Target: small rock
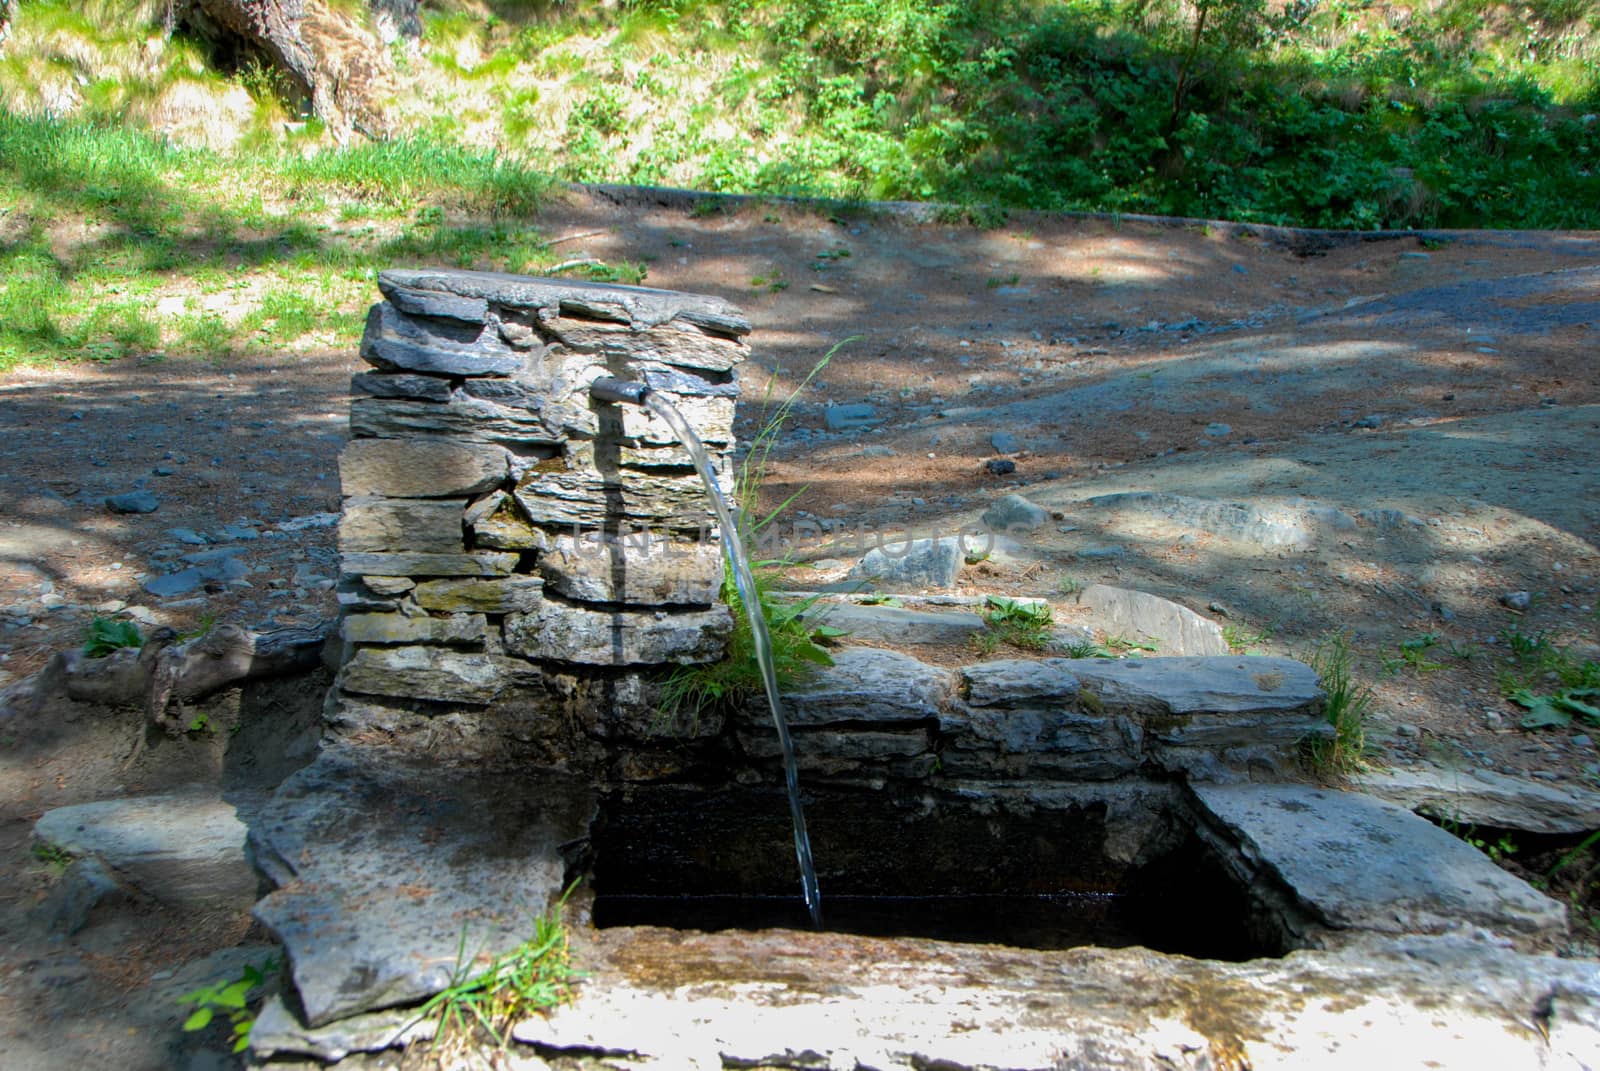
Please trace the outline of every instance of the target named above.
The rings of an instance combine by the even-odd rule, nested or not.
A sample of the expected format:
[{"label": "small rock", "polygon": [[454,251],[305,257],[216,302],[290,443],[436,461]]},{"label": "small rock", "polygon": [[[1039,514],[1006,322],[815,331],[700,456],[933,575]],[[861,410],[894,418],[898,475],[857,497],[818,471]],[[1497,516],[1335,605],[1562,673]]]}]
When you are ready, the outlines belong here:
[{"label": "small rock", "polygon": [[1223,438],[1230,434],[1232,430],[1231,426],[1225,423],[1218,422],[1214,422],[1207,425],[1204,430],[1205,435],[1212,438]]},{"label": "small rock", "polygon": [[1031,531],[1044,525],[1049,519],[1048,511],[1020,495],[1011,494],[1002,498],[981,515],[981,521],[990,530],[996,532]]},{"label": "small rock", "polygon": [[1369,414],[1354,422],[1354,427],[1368,429],[1376,429],[1382,426],[1384,419],[1381,414]]},{"label": "small rock", "polygon": [[194,546],[203,546],[208,545],[209,541],[205,536],[193,530],[185,528],[168,529],[168,534],[182,544]]},{"label": "small rock", "polygon": [[1104,559],[1121,558],[1126,555],[1126,550],[1121,544],[1111,544],[1109,545],[1091,545],[1080,548],[1076,551],[1076,557],[1083,559]]},{"label": "small rock", "polygon": [[985,468],[991,475],[1002,476],[1016,472],[1016,463],[1006,458],[991,458],[985,462]]},{"label": "small rock", "polygon": [[864,458],[890,458],[896,456],[896,452],[889,446],[875,444],[864,447],[859,455]]},{"label": "small rock", "polygon": [[136,491],[108,496],[104,501],[106,506],[111,512],[121,514],[146,514],[154,512],[160,507],[159,499],[153,494],[147,491]]},{"label": "small rock", "polygon": [[242,525],[228,525],[219,529],[217,533],[219,540],[244,541],[253,541],[260,538],[260,532],[253,527]]},{"label": "small rock", "polygon": [[1571,740],[1571,744],[1576,747],[1588,748],[1593,746],[1592,738],[1586,734],[1581,734],[1574,736]]},{"label": "small rock", "polygon": [[340,518],[340,513],[317,513],[293,518],[279,523],[278,527],[281,531],[290,532],[332,527],[337,524]]},{"label": "small rock", "polygon": [[1401,737],[1410,738],[1417,738],[1421,736],[1422,732],[1419,726],[1403,723],[1396,726],[1396,734]]},{"label": "small rock", "polygon": [[1560,780],[1560,776],[1556,772],[1545,770],[1534,770],[1529,772],[1529,776],[1535,779],[1552,782]]},{"label": "small rock", "polygon": [[1503,594],[1500,599],[1501,604],[1510,609],[1520,611],[1526,611],[1531,604],[1531,594],[1527,591],[1513,591]]},{"label": "small rock", "polygon": [[177,470],[173,467],[169,465],[157,465],[153,471],[154,475],[162,477],[168,477],[174,475]]},{"label": "small rock", "polygon": [[1493,731],[1499,731],[1505,727],[1505,722],[1504,717],[1500,712],[1494,711],[1487,711],[1484,715],[1485,724],[1487,728]]},{"label": "small rock", "polygon": [[991,445],[998,454],[1015,454],[1022,448],[1019,440],[1010,433],[1002,431],[991,434]]},{"label": "small rock", "polygon": [[882,418],[874,406],[866,403],[855,403],[842,405],[831,405],[824,408],[824,422],[829,432],[862,428],[881,422]]},{"label": "small rock", "polygon": [[203,584],[204,579],[198,567],[191,567],[178,572],[148,579],[143,586],[147,592],[161,598],[168,598],[194,591]]},{"label": "small rock", "polygon": [[1234,272],[1243,275],[1248,275],[1248,268],[1240,264],[1233,264],[1231,270]]}]

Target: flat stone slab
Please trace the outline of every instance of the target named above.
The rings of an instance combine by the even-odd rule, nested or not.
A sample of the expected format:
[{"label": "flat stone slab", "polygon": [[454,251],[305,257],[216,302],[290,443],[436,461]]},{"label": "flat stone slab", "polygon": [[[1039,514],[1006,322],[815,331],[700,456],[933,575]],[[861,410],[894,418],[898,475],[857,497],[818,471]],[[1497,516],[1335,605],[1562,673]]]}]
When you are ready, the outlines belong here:
[{"label": "flat stone slab", "polygon": [[220,799],[214,787],[202,787],[193,792],[117,799],[58,808],[42,815],[33,829],[36,838],[81,858],[95,859],[136,890],[167,906],[198,910],[244,910],[256,901],[262,882],[245,856],[246,828],[234,804]]},{"label": "flat stone slab", "polygon": [[1502,869],[1472,847],[1399,806],[1363,795],[1304,785],[1272,785],[1193,785],[1195,795],[1252,863],[1279,879],[1310,912],[1332,929],[1390,933],[1440,933],[1465,927],[1482,927],[1505,935],[1554,936],[1566,933],[1566,908]]},{"label": "flat stone slab", "polygon": [[513,1034],[555,1065],[597,1053],[618,1054],[628,1067],[717,1071],[725,1067],[868,1067],[890,1071],[1012,1071],[1061,1068],[1158,1069],[1250,1068],[1254,1071],[1469,1068],[1515,1071],[1592,1068],[1600,1045],[1600,969],[1594,962],[1525,955],[1482,943],[1435,937],[1394,938],[1374,947],[1229,963],[1162,955],[1148,950],[1083,948],[1056,952],[787,931],[705,934],[641,928],[600,931],[580,962],[588,975],[572,1003],[518,1025]]},{"label": "flat stone slab", "polygon": [[963,611],[937,612],[884,605],[864,605],[826,601],[816,603],[806,616],[809,621],[845,630],[851,638],[898,644],[964,644],[974,635],[984,632],[987,626],[978,614]]},{"label": "flat stone slab", "polygon": [[1079,681],[1080,692],[1092,692],[1103,706],[1127,712],[1161,716],[1207,714],[1228,715],[1282,713],[1316,714],[1325,698],[1313,669],[1293,659],[1264,656],[1134,658],[1122,660],[1094,659],[1061,660],[1063,669]]},{"label": "flat stone slab", "polygon": [[532,937],[534,920],[562,890],[567,865],[562,848],[585,836],[596,809],[590,789],[574,776],[536,768],[504,773],[398,757],[388,750],[341,748],[328,751],[287,780],[262,810],[251,835],[257,861],[279,887],[256,906],[255,915],[285,946],[307,1024],[313,1027],[363,1012],[421,1000],[448,986],[459,971],[470,969]]},{"label": "flat stone slab", "polygon": [[1575,834],[1600,829],[1600,794],[1572,784],[1557,785],[1517,778],[1479,769],[1467,771],[1431,766],[1394,767],[1369,771],[1354,778],[1356,786],[1364,792],[1417,811],[1464,823],[1550,834]]},{"label": "flat stone slab", "polygon": [[[786,717],[793,726],[804,727],[846,723],[901,723],[936,720],[953,689],[953,675],[898,652],[871,648],[847,648],[834,654],[834,665],[821,668],[814,676],[783,695]],[[768,718],[764,700],[750,705],[751,717]]]},{"label": "flat stone slab", "polygon": [[[527,277],[513,274],[442,269],[390,270],[379,272],[378,287],[389,299],[408,303],[415,312],[432,315],[448,315],[480,322],[490,303],[524,309],[543,309],[580,313],[646,328],[677,319],[727,335],[742,336],[751,332],[749,321],[738,308],[719,298],[642,287]],[[449,311],[437,304],[443,295],[467,300],[448,304]]]}]

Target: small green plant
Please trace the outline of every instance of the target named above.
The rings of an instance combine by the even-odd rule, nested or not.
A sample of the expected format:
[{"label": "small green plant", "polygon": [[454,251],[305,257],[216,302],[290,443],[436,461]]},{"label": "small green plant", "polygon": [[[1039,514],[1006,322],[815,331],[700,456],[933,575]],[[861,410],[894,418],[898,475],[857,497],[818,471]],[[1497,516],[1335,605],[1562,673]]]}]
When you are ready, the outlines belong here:
[{"label": "small green plant", "polygon": [[1231,651],[1235,653],[1248,653],[1251,649],[1260,645],[1270,636],[1270,630],[1257,630],[1238,624],[1230,623],[1222,627],[1222,636]]},{"label": "small green plant", "polygon": [[41,840],[37,840],[32,844],[31,853],[35,859],[45,864],[55,871],[60,872],[74,859],[73,855],[61,846],[52,842]]},{"label": "small green plant", "polygon": [[112,619],[96,616],[89,624],[83,648],[84,654],[91,658],[101,658],[121,648],[139,648],[143,646],[144,638],[134,621]]},{"label": "small green plant", "polygon": [[1068,642],[1062,645],[1061,650],[1067,657],[1077,659],[1112,657],[1112,653],[1107,650],[1100,644],[1090,639],[1084,639]]},{"label": "small green plant", "polygon": [[1003,287],[1009,287],[1016,286],[1020,281],[1020,275],[1015,273],[1005,276],[994,276],[987,279],[985,284],[987,289],[999,289]]},{"label": "small green plant", "polygon": [[584,271],[591,281],[629,285],[640,285],[648,276],[648,268],[644,263],[623,261],[615,264],[607,263],[596,263],[583,266]]},{"label": "small green plant", "polygon": [[[732,612],[734,622],[726,657],[717,663],[676,666],[663,685],[663,712],[668,723],[684,718],[694,726],[707,711],[733,708],[765,689],[756,654],[754,636],[732,569],[725,563],[720,595]],[[807,617],[817,598],[782,601],[772,597],[772,572],[789,562],[785,557],[754,560],[750,563],[757,605],[768,629],[774,670],[781,688],[800,679],[820,665],[833,664],[824,643],[843,634],[842,630],[814,624]],[[806,490],[801,488],[764,515],[760,511],[760,490],[770,455],[801,393],[849,339],[835,345],[780,405],[771,406],[775,374],[763,399],[763,412],[768,414],[737,472],[734,497],[741,540],[748,551],[754,551],[774,520]]]},{"label": "small green plant", "polygon": [[1385,663],[1386,667],[1392,664],[1397,668],[1408,668],[1421,672],[1428,672],[1442,668],[1442,663],[1430,660],[1426,653],[1441,642],[1441,636],[1434,632],[1428,632],[1421,635],[1402,641],[1399,647],[1400,656],[1397,661]]},{"label": "small green plant", "polygon": [[1600,662],[1575,660],[1566,648],[1559,646],[1545,633],[1525,634],[1514,626],[1502,632],[1501,638],[1511,657],[1511,665],[1502,669],[1498,682],[1509,701],[1527,711],[1519,724],[1526,729],[1570,726],[1575,716],[1592,725],[1600,725]]},{"label": "small green plant", "polygon": [[1156,653],[1158,644],[1153,640],[1145,641],[1137,640],[1120,634],[1113,636],[1108,636],[1103,644],[1109,651],[1132,654],[1145,653]]},{"label": "small green plant", "polygon": [[966,551],[963,558],[964,564],[971,566],[976,565],[989,560],[991,556],[991,551],[985,550],[971,549]]},{"label": "small green plant", "polygon": [[202,987],[178,997],[180,1004],[195,1004],[195,1009],[183,1022],[185,1032],[196,1032],[207,1028],[219,1014],[225,1016],[230,1024],[230,1038],[233,1053],[242,1053],[248,1048],[255,1017],[249,1005],[272,974],[280,968],[276,958],[269,958],[260,965],[246,964],[238,978]]},{"label": "small green plant", "polygon": [[197,714],[191,719],[186,728],[186,732],[193,734],[200,734],[215,735],[216,729],[208,714],[202,712]]},{"label": "small green plant", "polygon": [[1069,574],[1064,574],[1057,583],[1057,589],[1061,594],[1072,596],[1079,594],[1086,586],[1083,580]]},{"label": "small green plant", "polygon": [[989,631],[986,635],[1012,646],[1031,651],[1043,651],[1051,646],[1052,609],[1045,603],[1029,604],[998,596],[988,596],[981,615]]},{"label": "small green plant", "polygon": [[765,273],[752,277],[750,284],[752,289],[764,289],[770,292],[780,292],[788,288],[789,282],[783,275],[781,268],[775,266]]},{"label": "small green plant", "polygon": [[1318,643],[1306,661],[1319,676],[1325,695],[1325,718],[1334,728],[1333,736],[1315,738],[1306,744],[1306,757],[1312,769],[1326,775],[1346,775],[1360,770],[1364,764],[1366,747],[1365,721],[1374,700],[1372,689],[1355,681],[1353,670],[1353,653],[1348,632],[1327,633]]},{"label": "small green plant", "polygon": [[570,889],[550,911],[534,919],[534,936],[511,951],[490,960],[487,966],[475,972],[466,951],[466,934],[463,930],[451,984],[420,1007],[416,1020],[436,1019],[437,1027],[432,1045],[437,1049],[470,1044],[479,1029],[503,1049],[508,1043],[511,1027],[534,1012],[554,1007],[566,999],[576,974],[572,966],[568,932],[561,915]]}]

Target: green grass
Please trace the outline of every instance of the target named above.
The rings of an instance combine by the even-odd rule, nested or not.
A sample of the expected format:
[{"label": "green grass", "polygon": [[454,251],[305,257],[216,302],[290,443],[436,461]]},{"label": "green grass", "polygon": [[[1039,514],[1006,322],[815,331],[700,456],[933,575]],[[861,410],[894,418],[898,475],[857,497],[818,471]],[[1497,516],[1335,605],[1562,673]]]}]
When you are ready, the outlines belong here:
[{"label": "green grass", "polygon": [[467,956],[465,931],[458,952],[456,971],[449,986],[422,1005],[417,1014],[417,1020],[436,1019],[437,1029],[429,1050],[437,1055],[472,1046],[482,1035],[502,1050],[509,1044],[511,1027],[535,1012],[553,1007],[565,1000],[577,975],[572,965],[567,929],[561,917],[566,897],[548,912],[535,919],[532,938],[475,971]]},{"label": "green grass", "polygon": [[[819,666],[833,664],[824,642],[843,634],[838,629],[813,624],[807,617],[817,598],[784,601],[772,597],[774,570],[789,563],[787,558],[759,558],[764,536],[777,533],[773,523],[804,491],[804,487],[763,515],[759,509],[760,493],[769,458],[801,394],[851,338],[835,345],[813,368],[789,396],[774,406],[772,393],[778,372],[771,377],[763,397],[761,425],[737,471],[734,496],[741,539],[749,555],[758,608],[767,626],[775,674],[781,690],[807,676]],[[733,628],[725,657],[718,662],[675,667],[663,684],[663,723],[668,727],[696,727],[703,715],[731,710],[764,691],[764,682],[756,655],[754,633],[730,566],[725,563],[720,595],[733,614]]]},{"label": "green grass", "polygon": [[[300,157],[323,133],[283,134],[282,87],[257,69],[232,76],[258,103],[246,147],[277,158],[267,169],[290,195],[357,197],[379,209],[435,199],[487,214],[525,214],[545,196],[546,177],[675,185],[714,191],[949,202],[951,218],[992,225],[1013,208],[1146,212],[1332,227],[1600,227],[1600,139],[1587,116],[1600,109],[1600,23],[1591,0],[1465,1],[1378,6],[1357,0],[1267,6],[1259,0],[1054,0],[653,0],[617,5],[575,0],[560,5],[491,3],[492,16],[428,9],[421,57],[395,53],[407,91],[393,108],[406,137]],[[0,99],[38,115],[47,80],[84,87],[81,113],[120,127],[137,125],[151,96],[176,79],[226,89],[195,44],[176,35],[154,69],[135,70],[140,42],[159,34],[160,5],[98,5],[90,18],[63,0],[39,0],[19,7],[11,52],[0,64]],[[83,200],[129,216],[171,213],[173,201],[136,195],[159,187],[167,153],[128,143],[137,151],[78,192]],[[470,146],[501,145],[508,156],[486,155]]]},{"label": "green grass", "polygon": [[[556,261],[537,230],[519,220],[537,207],[550,185],[546,177],[500,157],[418,138],[301,154],[286,148],[236,156],[173,148],[133,129],[87,122],[33,119],[0,110],[0,370],[22,363],[167,355],[216,360],[238,354],[277,353],[307,345],[355,346],[376,270],[396,264],[431,264],[521,272],[535,271]],[[644,277],[643,265],[602,266],[604,279],[636,282]]]},{"label": "green grass", "polygon": [[1306,661],[1318,675],[1326,695],[1325,718],[1334,728],[1332,737],[1311,739],[1303,750],[1307,765],[1315,772],[1324,776],[1346,776],[1364,768],[1366,755],[1365,722],[1375,698],[1371,689],[1357,681],[1354,675],[1354,657],[1348,633],[1329,633],[1319,641]]}]

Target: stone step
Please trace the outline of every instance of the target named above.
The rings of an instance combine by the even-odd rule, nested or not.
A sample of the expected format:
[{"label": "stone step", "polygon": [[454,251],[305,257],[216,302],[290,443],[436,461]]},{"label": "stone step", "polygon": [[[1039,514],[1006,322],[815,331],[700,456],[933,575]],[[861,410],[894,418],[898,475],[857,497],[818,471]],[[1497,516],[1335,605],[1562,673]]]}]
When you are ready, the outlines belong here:
[{"label": "stone step", "polygon": [[393,749],[345,747],[330,750],[288,779],[263,809],[251,833],[256,860],[279,887],[256,906],[255,915],[285,947],[307,1025],[316,1026],[363,1012],[424,999],[448,986],[457,974],[532,937],[534,921],[562,891],[567,865],[561,848],[586,835],[595,809],[591,787],[572,775],[534,768],[502,773],[395,754]]},{"label": "stone step", "polygon": [[1244,879],[1279,883],[1316,922],[1336,934],[1444,933],[1477,926],[1511,938],[1556,938],[1566,934],[1566,908],[1499,867],[1474,848],[1400,806],[1355,793],[1299,784],[1223,785],[1196,784],[1192,792],[1225,838],[1236,844]]}]

